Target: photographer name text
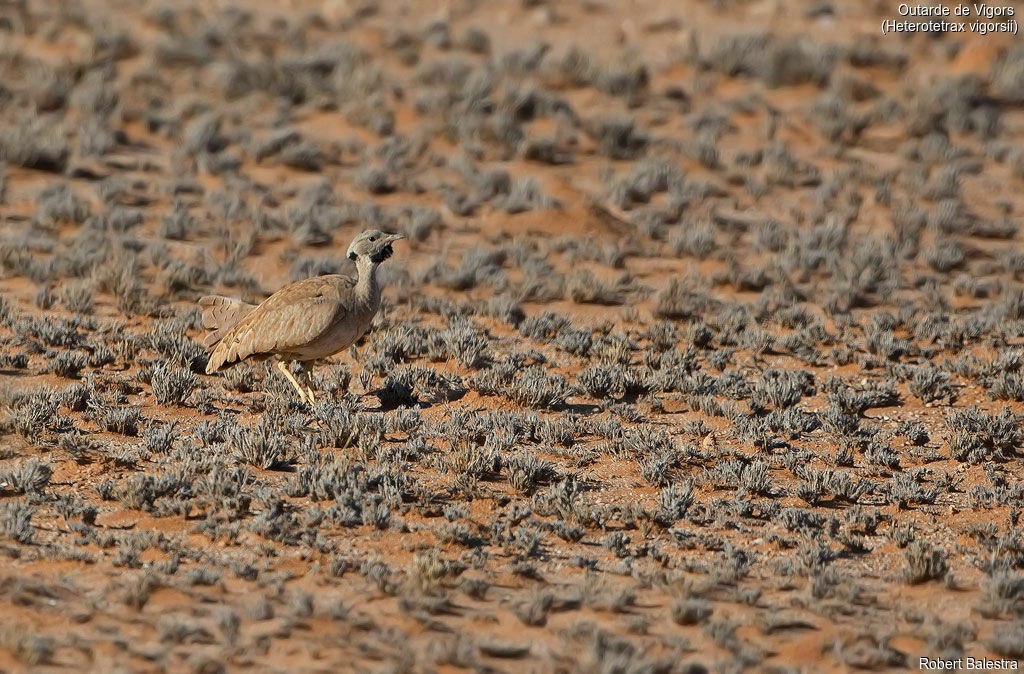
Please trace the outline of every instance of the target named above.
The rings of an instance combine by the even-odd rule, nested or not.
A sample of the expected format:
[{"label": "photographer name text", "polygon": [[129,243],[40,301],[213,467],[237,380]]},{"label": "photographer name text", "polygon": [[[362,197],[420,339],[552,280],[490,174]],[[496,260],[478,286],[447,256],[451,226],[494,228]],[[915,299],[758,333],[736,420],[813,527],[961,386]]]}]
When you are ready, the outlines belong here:
[{"label": "photographer name text", "polygon": [[952,670],[975,671],[1006,671],[1019,669],[1019,661],[1012,659],[993,659],[981,657],[966,657],[954,659],[942,659],[919,657],[919,670],[924,671],[945,671]]}]

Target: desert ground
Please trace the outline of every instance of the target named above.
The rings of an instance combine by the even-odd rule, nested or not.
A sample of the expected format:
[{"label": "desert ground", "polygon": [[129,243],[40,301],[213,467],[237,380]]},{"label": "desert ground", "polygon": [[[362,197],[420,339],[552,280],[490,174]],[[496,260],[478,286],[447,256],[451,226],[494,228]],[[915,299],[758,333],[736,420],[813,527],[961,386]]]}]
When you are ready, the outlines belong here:
[{"label": "desert ground", "polygon": [[[1013,34],[881,33],[881,20],[898,17],[896,2],[694,0],[161,2],[0,0],[0,671],[157,672],[825,672],[916,669],[920,658],[992,658],[1007,666],[1024,657],[1024,305],[1024,46]],[[407,235],[381,269],[385,303],[362,342],[314,367],[319,401],[306,405],[270,362],[246,362],[209,377],[197,298],[213,292],[257,302],[290,281],[354,269],[344,252],[355,233],[371,227]]]}]

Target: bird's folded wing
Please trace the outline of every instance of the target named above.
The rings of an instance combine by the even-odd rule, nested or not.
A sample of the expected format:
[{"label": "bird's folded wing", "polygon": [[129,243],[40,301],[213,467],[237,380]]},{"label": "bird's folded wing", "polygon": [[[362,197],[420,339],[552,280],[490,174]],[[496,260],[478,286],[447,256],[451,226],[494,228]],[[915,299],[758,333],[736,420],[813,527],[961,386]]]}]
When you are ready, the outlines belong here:
[{"label": "bird's folded wing", "polygon": [[352,283],[342,277],[316,277],[287,286],[270,297],[242,318],[225,336],[211,355],[209,371],[217,369],[224,363],[230,363],[254,354],[285,353],[310,343],[345,317],[348,312],[343,290]]}]

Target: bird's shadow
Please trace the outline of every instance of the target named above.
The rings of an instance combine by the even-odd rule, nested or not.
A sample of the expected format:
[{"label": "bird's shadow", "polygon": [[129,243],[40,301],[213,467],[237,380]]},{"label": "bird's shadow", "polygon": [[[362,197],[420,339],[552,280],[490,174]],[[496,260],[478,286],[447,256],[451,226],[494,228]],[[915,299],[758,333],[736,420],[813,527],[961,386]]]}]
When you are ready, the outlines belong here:
[{"label": "bird's shadow", "polygon": [[602,408],[599,405],[587,403],[566,403],[558,408],[564,411],[585,416],[600,413]]}]

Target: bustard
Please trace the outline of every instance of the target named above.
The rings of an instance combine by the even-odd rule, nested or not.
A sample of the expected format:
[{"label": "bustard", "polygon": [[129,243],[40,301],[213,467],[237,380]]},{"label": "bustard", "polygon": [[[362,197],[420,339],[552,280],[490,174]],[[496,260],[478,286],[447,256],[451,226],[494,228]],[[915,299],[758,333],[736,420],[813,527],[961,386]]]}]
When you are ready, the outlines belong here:
[{"label": "bustard", "polygon": [[[307,362],[330,356],[351,346],[368,330],[380,306],[381,289],[376,277],[377,267],[393,253],[392,243],[405,236],[368,230],[356,235],[348,249],[348,257],[356,263],[356,278],[336,274],[309,278],[284,286],[257,306],[232,298],[213,295],[200,298],[199,304],[203,309],[203,326],[211,331],[203,341],[204,346],[212,349],[206,369],[208,374],[247,358],[277,357],[277,367],[295,388],[303,401],[314,404],[315,398]],[[304,389],[287,367],[290,361],[300,361],[303,366]]]}]

